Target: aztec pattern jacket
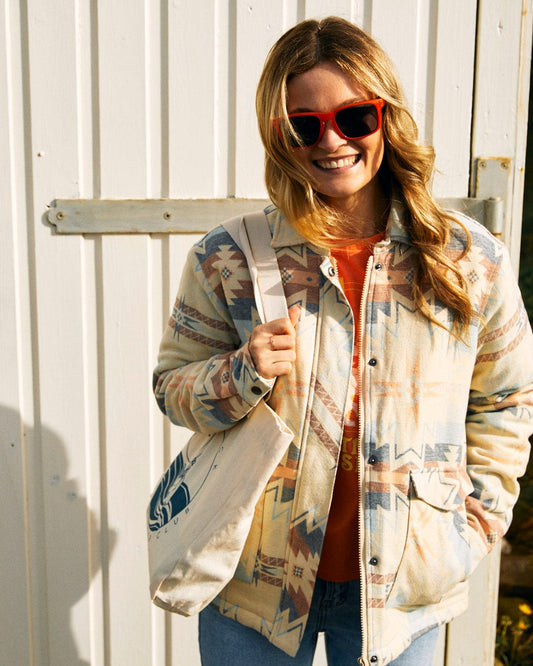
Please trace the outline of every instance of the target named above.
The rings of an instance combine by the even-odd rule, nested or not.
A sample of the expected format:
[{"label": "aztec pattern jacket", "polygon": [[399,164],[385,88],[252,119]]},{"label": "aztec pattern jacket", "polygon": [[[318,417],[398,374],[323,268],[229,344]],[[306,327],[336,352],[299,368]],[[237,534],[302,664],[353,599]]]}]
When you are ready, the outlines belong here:
[{"label": "aztec pattern jacket", "polygon": [[[533,419],[533,346],[531,332],[505,247],[476,222],[457,214],[472,236],[471,250],[459,261],[481,318],[471,324],[467,341],[459,341],[444,329],[430,323],[414,306],[411,288],[416,252],[402,223],[403,208],[393,206],[385,240],[377,245],[367,267],[361,314],[361,340],[353,340],[353,318],[328,252],[307,243],[272,206],[266,209],[289,307],[299,303],[303,311],[297,326],[297,360],[290,375],[278,378],[274,386],[257,375],[245,344],[254,326],[259,323],[244,255],[221,225],[209,233],[191,249],[172,316],[162,340],[154,380],[155,399],[171,421],[195,431],[211,432],[229,428],[264,398],[294,432],[294,439],[258,503],[252,528],[234,578],[214,602],[222,613],[258,631],[291,656],[296,654],[307,620],[327,519],[342,439],[343,418],[350,401],[350,374],[354,344],[359,345],[361,376],[359,469],[360,483],[360,556],[363,604],[363,664],[388,664],[425,630],[448,621],[466,610],[469,574],[506,531],[518,492],[517,478],[525,472]],[[446,327],[452,323],[449,311],[427,293],[433,313]],[[459,226],[448,249],[456,257],[464,248]]]}]

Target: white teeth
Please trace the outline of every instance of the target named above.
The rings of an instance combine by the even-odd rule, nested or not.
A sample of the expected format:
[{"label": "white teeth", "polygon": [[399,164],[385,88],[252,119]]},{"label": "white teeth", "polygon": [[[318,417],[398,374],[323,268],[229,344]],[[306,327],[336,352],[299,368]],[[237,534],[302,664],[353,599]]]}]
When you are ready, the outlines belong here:
[{"label": "white teeth", "polygon": [[354,155],[349,157],[337,160],[317,160],[317,163],[320,168],[327,169],[336,169],[348,166],[352,166],[358,161],[359,157]]}]

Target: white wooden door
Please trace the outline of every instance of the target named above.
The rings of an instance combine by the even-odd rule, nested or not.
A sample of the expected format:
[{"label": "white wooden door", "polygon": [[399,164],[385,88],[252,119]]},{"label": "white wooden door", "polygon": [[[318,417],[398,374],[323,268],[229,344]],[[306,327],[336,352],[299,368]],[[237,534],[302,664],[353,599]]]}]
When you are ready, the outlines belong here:
[{"label": "white wooden door", "polygon": [[[261,151],[254,116],[254,89],[268,48],[283,31],[302,18],[339,13],[371,31],[395,60],[423,138],[434,143],[438,156],[435,190],[438,196],[467,196],[472,189],[475,158],[501,156],[511,159],[506,234],[515,261],[518,256],[532,10],[532,1],[464,0],[174,0],[159,2],[140,0],[2,0],[0,18],[0,200],[4,203],[0,249],[1,365],[0,399],[2,532],[0,588],[0,663],[21,666],[198,666],[195,620],[167,616],[149,602],[144,515],[150,489],[165,465],[187,438],[186,432],[165,423],[152,398],[150,384],[160,335],[172,302],[186,252],[198,234],[169,234],[155,226],[152,233],[119,233],[90,226],[72,235],[59,234],[47,219],[54,199],[123,199],[264,197]],[[449,630],[446,664],[491,663],[492,609],[488,616],[471,609],[467,636],[458,621]],[[493,567],[478,576],[475,589],[488,590],[494,607]],[[322,647],[315,661],[325,665]],[[443,664],[444,642],[436,662]]]}]

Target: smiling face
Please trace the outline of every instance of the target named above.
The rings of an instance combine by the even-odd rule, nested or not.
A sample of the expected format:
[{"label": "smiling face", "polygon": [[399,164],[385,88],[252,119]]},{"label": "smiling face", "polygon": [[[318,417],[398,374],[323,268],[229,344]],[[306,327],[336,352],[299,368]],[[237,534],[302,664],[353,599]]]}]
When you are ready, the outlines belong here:
[{"label": "smiling face", "polygon": [[[379,180],[376,176],[383,159],[384,151],[384,141],[381,129],[369,136],[356,140],[345,139],[336,132],[330,119],[326,124],[323,134],[318,143],[312,147],[294,149],[292,156],[309,173],[312,185],[326,203],[338,210],[365,220],[378,218],[378,203],[382,194]],[[326,61],[318,64],[308,71],[294,76],[287,85],[287,113],[306,112],[324,113],[351,103],[370,99],[372,95],[356,83],[351,76],[341,70],[334,64]]]}]

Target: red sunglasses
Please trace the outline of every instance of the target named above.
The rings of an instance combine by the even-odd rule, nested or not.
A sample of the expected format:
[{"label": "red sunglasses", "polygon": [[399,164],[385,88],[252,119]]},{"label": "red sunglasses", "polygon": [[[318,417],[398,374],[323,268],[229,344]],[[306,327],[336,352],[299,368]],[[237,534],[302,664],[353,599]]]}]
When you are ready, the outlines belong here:
[{"label": "red sunglasses", "polygon": [[306,112],[289,114],[288,119],[282,118],[275,118],[273,122],[281,139],[284,126],[288,128],[290,139],[290,145],[295,148],[300,147],[310,147],[315,145],[320,141],[325,129],[326,122],[330,120],[336,132],[345,139],[351,140],[364,138],[380,130],[382,118],[382,109],[386,103],[382,98],[352,103],[338,108],[332,111],[324,113]]}]

